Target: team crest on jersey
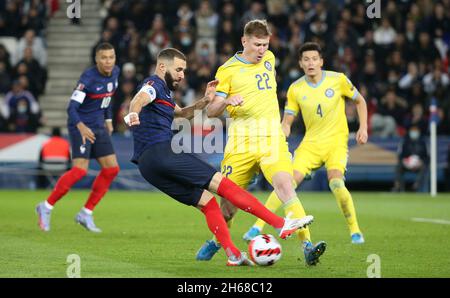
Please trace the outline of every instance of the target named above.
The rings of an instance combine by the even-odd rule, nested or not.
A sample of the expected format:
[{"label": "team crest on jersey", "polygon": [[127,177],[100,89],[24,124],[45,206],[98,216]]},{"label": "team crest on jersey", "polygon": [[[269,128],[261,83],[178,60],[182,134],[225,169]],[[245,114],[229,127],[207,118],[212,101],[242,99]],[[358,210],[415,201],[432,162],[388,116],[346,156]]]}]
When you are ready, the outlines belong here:
[{"label": "team crest on jersey", "polygon": [[265,66],[267,70],[272,71],[272,66],[270,62],[269,61],[265,61],[264,63],[264,67]]},{"label": "team crest on jersey", "polygon": [[107,85],[107,91],[110,92],[113,90],[113,83],[111,82],[110,81]]},{"label": "team crest on jersey", "polygon": [[334,90],[330,88],[328,88],[327,90],[326,88],[325,95],[329,98],[330,98],[334,96]]}]

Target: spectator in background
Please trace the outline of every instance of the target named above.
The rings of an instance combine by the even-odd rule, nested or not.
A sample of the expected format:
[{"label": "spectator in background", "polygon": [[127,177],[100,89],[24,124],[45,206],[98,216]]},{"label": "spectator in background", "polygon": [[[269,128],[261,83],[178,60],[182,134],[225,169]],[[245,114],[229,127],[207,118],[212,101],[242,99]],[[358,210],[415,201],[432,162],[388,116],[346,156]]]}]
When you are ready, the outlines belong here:
[{"label": "spectator in background", "polygon": [[5,65],[6,71],[9,73],[11,73],[11,68],[12,70],[11,63],[11,59],[10,54],[7,50],[5,46],[2,44],[0,44],[0,62],[3,62]]},{"label": "spectator in background", "polygon": [[420,82],[419,72],[417,64],[414,62],[409,62],[407,68],[407,72],[402,76],[398,82],[398,87],[402,90],[403,90],[405,94],[409,95],[409,94],[414,83],[419,82]]},{"label": "spectator in background", "polygon": [[423,31],[419,33],[419,38],[418,43],[416,43],[414,48],[415,50],[415,56],[414,56],[416,61],[425,63],[426,64],[432,64],[435,60],[440,58],[440,56],[439,52],[433,43],[428,32]]},{"label": "spectator in background", "polygon": [[6,64],[2,61],[0,61],[0,94],[5,94],[10,90],[11,86],[11,77],[7,70]]},{"label": "spectator in background", "polygon": [[0,36],[11,36],[19,38],[21,33],[21,16],[20,11],[18,5],[15,1],[7,1],[6,6],[4,11],[0,11]]},{"label": "spectator in background", "polygon": [[415,126],[419,128],[422,135],[425,135],[428,131],[428,122],[426,119],[425,120],[423,107],[421,103],[415,102],[417,103],[413,104],[410,112],[405,118],[404,125],[405,128],[409,128],[413,126]]},{"label": "spectator in background", "polygon": [[405,181],[404,176],[406,172],[413,172],[417,174],[414,182],[412,186],[412,191],[424,191],[426,187],[426,176],[429,160],[428,149],[425,141],[421,136],[420,128],[416,126],[411,126],[408,133],[399,145],[398,156],[398,162],[396,172],[396,177],[392,191],[405,191]]},{"label": "spectator in background", "polygon": [[374,32],[374,42],[378,45],[382,46],[383,47],[387,47],[391,46],[394,42],[397,34],[395,30],[392,26],[390,21],[386,18],[382,18],[381,22],[381,26],[378,27]]},{"label": "spectator in background", "polygon": [[170,36],[168,31],[165,27],[163,16],[160,14],[156,14],[153,20],[151,29],[147,31],[146,41],[147,47],[152,59],[155,60],[157,55],[161,50],[170,46],[171,42]]},{"label": "spectator in background", "polygon": [[442,72],[441,68],[439,67],[435,67],[432,71],[426,74],[423,79],[423,83],[425,92],[431,95],[436,92],[437,89],[440,88],[446,89],[448,86],[450,82],[448,74]]},{"label": "spectator in background", "polygon": [[39,170],[43,172],[36,176],[37,181],[36,182],[38,188],[47,188],[50,184],[54,184],[57,176],[59,176],[66,171],[70,169],[70,144],[66,139],[62,138],[60,128],[54,127],[52,130],[52,136],[42,145],[39,157]]},{"label": "spectator in background", "polygon": [[24,87],[20,81],[17,80],[12,83],[12,90],[6,94],[3,110],[5,118],[8,120],[10,131],[17,132],[25,132],[36,133],[37,129],[40,125],[40,121],[41,115],[39,106],[34,96],[28,91],[24,89]]},{"label": "spectator in background", "polygon": [[186,21],[190,25],[194,16],[194,13],[188,3],[181,3],[176,13],[178,20],[181,21],[181,20]]},{"label": "spectator in background", "polygon": [[183,52],[190,53],[195,43],[195,30],[191,25],[189,21],[190,20],[184,19],[183,18],[179,20],[178,24],[175,28],[174,33],[174,43],[176,47],[180,48]]},{"label": "spectator in background", "polygon": [[396,94],[394,88],[390,88],[387,92],[385,96],[381,99],[381,103],[378,107],[376,113],[372,116],[371,121],[372,134],[383,138],[395,136],[399,134],[397,130],[397,126],[403,125],[403,117],[405,110],[407,106],[407,102]]},{"label": "spectator in background", "polygon": [[46,68],[47,62],[47,52],[42,39],[36,36],[35,31],[31,29],[28,29],[23,36],[19,41],[17,48],[17,61],[22,60],[25,52],[25,48],[30,47],[32,48],[33,57],[38,61],[42,68]]},{"label": "spectator in background", "polygon": [[22,63],[27,66],[27,72],[25,73],[27,76],[32,82],[33,88],[32,92],[36,97],[44,93],[47,76],[47,72],[45,68],[41,67],[39,63],[33,56],[32,47],[27,47],[24,51],[23,59],[19,61],[18,66]]},{"label": "spectator in background", "polygon": [[243,15],[241,21],[241,25],[245,25],[247,23],[252,20],[259,19],[266,19],[267,16],[264,12],[264,4],[259,1],[252,1],[251,5],[250,3],[250,7]]}]

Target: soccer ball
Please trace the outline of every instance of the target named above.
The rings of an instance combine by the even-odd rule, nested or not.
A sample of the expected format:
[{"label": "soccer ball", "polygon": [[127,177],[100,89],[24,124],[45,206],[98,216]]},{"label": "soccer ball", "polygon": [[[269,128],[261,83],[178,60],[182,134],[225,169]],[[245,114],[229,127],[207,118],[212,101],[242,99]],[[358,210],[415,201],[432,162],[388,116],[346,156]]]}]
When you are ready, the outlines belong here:
[{"label": "soccer ball", "polygon": [[282,249],[280,244],[274,236],[269,234],[263,234],[255,237],[250,241],[249,246],[249,255],[252,260],[257,264],[263,266],[268,266],[272,265],[278,261],[279,261],[282,255]]},{"label": "soccer ball", "polygon": [[422,163],[419,156],[415,155],[412,155],[408,157],[403,159],[403,163],[406,168],[410,170],[415,170],[419,168],[422,164]]}]

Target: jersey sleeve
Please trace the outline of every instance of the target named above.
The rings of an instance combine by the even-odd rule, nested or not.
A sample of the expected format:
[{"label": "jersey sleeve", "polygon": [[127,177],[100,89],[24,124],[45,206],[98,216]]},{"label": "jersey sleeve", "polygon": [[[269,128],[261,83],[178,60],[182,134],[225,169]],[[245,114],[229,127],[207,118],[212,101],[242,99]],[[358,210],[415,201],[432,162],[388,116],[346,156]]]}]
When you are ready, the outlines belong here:
[{"label": "jersey sleeve", "polygon": [[222,67],[220,67],[217,72],[215,77],[219,82],[216,88],[216,96],[220,96],[226,98],[227,98],[230,93],[231,85],[231,75],[230,71]]},{"label": "jersey sleeve", "polygon": [[351,100],[356,100],[357,97],[359,93],[355,86],[352,83],[344,74],[341,74],[340,79],[340,83],[342,95],[345,95],[343,96],[353,99]]},{"label": "jersey sleeve", "polygon": [[284,113],[295,116],[297,115],[300,109],[300,108],[297,102],[294,90],[295,88],[291,85],[288,90],[287,95],[287,99],[285,107]]},{"label": "jersey sleeve", "polygon": [[87,76],[83,73],[78,81],[76,86],[72,94],[70,99],[82,104],[88,92],[89,86],[89,81]]}]

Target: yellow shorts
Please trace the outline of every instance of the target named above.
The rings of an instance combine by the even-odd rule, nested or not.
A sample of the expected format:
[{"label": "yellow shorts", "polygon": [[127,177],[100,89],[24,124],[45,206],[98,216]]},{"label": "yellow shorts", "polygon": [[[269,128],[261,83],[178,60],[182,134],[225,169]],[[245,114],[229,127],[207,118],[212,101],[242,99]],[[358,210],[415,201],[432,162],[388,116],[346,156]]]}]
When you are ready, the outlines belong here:
[{"label": "yellow shorts", "polygon": [[343,174],[345,174],[348,158],[348,148],[347,143],[338,145],[339,144],[332,144],[328,145],[308,143],[301,143],[294,153],[294,159],[293,164],[294,170],[299,172],[305,176],[310,176],[313,171],[325,165],[327,170],[338,170]]},{"label": "yellow shorts", "polygon": [[272,177],[279,172],[287,172],[293,175],[292,157],[288,149],[288,145],[284,136],[273,136],[269,137],[265,136],[245,137],[229,136],[225,149],[224,158],[221,164],[222,174],[241,187],[246,188],[253,177],[256,174],[261,170],[268,182],[272,184]]}]

